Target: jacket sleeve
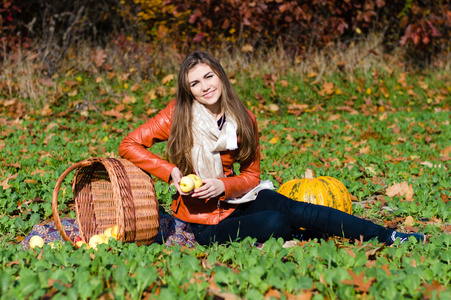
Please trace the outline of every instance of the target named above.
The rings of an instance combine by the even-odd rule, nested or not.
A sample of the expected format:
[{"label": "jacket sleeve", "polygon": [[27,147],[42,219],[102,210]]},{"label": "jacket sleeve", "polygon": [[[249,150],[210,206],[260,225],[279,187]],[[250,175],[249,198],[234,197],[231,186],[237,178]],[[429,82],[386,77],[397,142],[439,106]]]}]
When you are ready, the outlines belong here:
[{"label": "jacket sleeve", "polygon": [[258,128],[256,119],[254,115],[249,111],[250,116],[255,128],[255,137],[257,145],[255,154],[245,163],[240,166],[240,174],[236,176],[225,177],[221,179],[223,181],[225,188],[225,195],[219,198],[222,200],[233,198],[240,197],[248,192],[260,183],[260,177],[261,173],[260,168],[260,149]]},{"label": "jacket sleeve", "polygon": [[164,141],[168,139],[171,128],[174,107],[175,105],[175,101],[171,101],[166,108],[162,110],[155,116],[140,126],[135,130],[127,135],[122,141],[119,147],[119,153],[121,157],[129,160],[145,171],[167,182],[169,182],[171,172],[175,165],[168,162],[148,150],[154,143]]}]

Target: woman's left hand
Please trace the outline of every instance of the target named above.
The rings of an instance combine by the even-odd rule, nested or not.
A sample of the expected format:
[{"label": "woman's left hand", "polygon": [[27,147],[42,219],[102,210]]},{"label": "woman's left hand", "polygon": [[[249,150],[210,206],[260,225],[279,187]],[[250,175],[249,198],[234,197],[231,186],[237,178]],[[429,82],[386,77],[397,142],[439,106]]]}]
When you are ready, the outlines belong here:
[{"label": "woman's left hand", "polygon": [[203,184],[202,186],[194,190],[194,193],[190,196],[198,198],[203,199],[213,198],[219,196],[223,193],[225,192],[225,188],[224,184],[221,180],[217,179],[204,179],[202,180]]}]

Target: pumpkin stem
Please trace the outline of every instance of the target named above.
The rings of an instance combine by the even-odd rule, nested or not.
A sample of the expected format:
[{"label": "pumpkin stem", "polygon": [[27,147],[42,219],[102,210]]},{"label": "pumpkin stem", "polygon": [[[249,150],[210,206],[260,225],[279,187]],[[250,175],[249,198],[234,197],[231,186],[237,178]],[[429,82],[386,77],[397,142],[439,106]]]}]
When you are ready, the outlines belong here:
[{"label": "pumpkin stem", "polygon": [[313,180],[313,171],[310,169],[306,169],[304,177],[309,179],[312,180]]}]

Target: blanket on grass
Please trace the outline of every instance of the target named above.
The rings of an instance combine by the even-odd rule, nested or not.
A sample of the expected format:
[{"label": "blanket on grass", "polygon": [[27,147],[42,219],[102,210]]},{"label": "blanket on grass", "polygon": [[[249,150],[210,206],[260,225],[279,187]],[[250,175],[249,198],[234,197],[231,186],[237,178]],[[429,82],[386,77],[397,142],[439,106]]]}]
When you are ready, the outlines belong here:
[{"label": "blanket on grass", "polygon": [[[194,238],[194,235],[189,224],[169,214],[160,214],[160,225],[159,232],[154,242],[155,243],[164,244],[168,246],[178,245],[190,247],[194,247],[197,243]],[[58,240],[63,240],[53,221],[52,222],[40,224],[36,224],[33,228],[21,243],[24,250],[30,249],[29,242],[31,238],[35,235],[41,236],[46,244]],[[72,240],[80,236],[77,219],[62,218],[61,221],[64,230],[67,236]]]}]

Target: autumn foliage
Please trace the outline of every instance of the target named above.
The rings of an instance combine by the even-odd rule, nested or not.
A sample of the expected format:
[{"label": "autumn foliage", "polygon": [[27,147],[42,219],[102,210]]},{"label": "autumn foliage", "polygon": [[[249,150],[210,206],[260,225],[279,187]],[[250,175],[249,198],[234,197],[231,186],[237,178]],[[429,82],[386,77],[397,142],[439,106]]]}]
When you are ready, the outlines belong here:
[{"label": "autumn foliage", "polygon": [[448,1],[393,0],[389,1],[382,0],[330,1],[323,0],[307,1],[257,0],[253,1],[233,0],[218,1],[206,0],[195,1],[177,0],[134,0],[92,1],[87,0],[67,1],[52,1],[36,0],[30,1],[4,0],[0,7],[0,31],[3,35],[1,48],[10,47],[7,43],[18,43],[17,32],[21,32],[22,36],[37,39],[42,43],[49,43],[49,37],[59,38],[56,44],[63,50],[68,43],[79,44],[81,39],[99,43],[125,35],[143,40],[172,43],[178,50],[202,46],[216,47],[239,46],[250,52],[254,49],[281,45],[295,55],[301,55],[311,49],[318,49],[334,43],[345,46],[371,31],[382,32],[384,36],[384,45],[388,51],[399,46],[404,47],[411,58],[427,58],[450,51],[451,25],[451,8]]}]

